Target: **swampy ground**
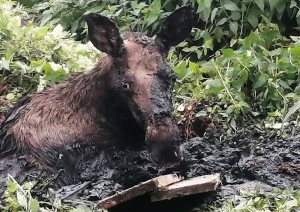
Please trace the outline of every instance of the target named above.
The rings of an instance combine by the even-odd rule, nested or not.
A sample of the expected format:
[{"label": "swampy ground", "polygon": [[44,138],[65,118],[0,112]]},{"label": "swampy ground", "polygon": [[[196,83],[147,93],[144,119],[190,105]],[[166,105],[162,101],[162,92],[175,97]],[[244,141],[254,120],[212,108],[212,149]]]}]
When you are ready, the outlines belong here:
[{"label": "swampy ground", "polygon": [[178,173],[188,178],[213,173],[221,173],[222,186],[216,191],[167,201],[152,203],[147,195],[135,199],[110,210],[114,211],[130,212],[141,211],[170,211],[175,212],[194,211],[212,204],[217,207],[226,200],[231,199],[240,187],[245,187],[251,190],[258,185],[266,191],[276,188],[283,189],[287,188],[300,189],[300,134],[293,125],[285,129],[285,135],[279,135],[278,130],[262,130],[252,127],[248,127],[231,135],[217,128],[205,133],[202,137],[195,137],[183,143],[185,163],[178,167],[171,169],[158,168],[151,160],[147,150],[143,149],[139,150],[130,148],[120,150],[113,148],[99,152],[89,147],[82,146],[79,148],[90,148],[91,158],[78,165],[78,178],[70,185],[61,186],[63,175],[52,176],[45,186],[45,179],[42,174],[27,166],[29,165],[21,159],[12,158],[9,164],[6,160],[0,164],[0,170],[2,182],[1,190],[5,189],[3,179],[5,178],[4,173],[12,167],[14,163],[19,163],[20,170],[14,169],[13,177],[21,184],[25,181],[40,178],[40,182],[32,189],[32,195],[37,196],[39,200],[43,199],[50,188],[56,190],[56,197],[70,204],[84,204],[94,207],[98,200],[151,178],[168,173]]}]

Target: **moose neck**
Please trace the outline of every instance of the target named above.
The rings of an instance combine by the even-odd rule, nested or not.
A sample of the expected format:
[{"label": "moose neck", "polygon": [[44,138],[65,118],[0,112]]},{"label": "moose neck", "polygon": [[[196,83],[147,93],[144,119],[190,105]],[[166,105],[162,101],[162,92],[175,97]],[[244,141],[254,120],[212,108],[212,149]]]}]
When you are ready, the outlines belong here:
[{"label": "moose neck", "polygon": [[95,68],[74,78],[68,86],[73,88],[71,89],[61,89],[61,97],[67,99],[70,101],[68,105],[73,108],[74,111],[79,110],[83,110],[92,115],[95,122],[99,124],[100,128],[106,132],[111,134],[115,134],[120,139],[134,143],[143,143],[145,136],[145,132],[137,123],[128,107],[126,100],[115,90],[111,84],[112,76],[112,60],[108,57],[104,57],[98,63]]}]

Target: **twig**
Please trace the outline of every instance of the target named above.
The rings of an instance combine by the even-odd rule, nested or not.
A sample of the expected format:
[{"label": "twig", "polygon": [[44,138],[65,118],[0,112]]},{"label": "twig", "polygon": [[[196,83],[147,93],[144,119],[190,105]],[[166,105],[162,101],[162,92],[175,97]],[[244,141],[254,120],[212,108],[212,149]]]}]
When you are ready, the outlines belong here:
[{"label": "twig", "polygon": [[61,168],[57,173],[58,174],[56,174],[51,178],[46,180],[50,180],[42,186],[41,190],[43,190],[47,188],[48,188],[49,185],[56,180],[62,175],[63,171]]},{"label": "twig", "polygon": [[91,181],[86,181],[88,182],[85,182],[80,186],[74,190],[64,196],[65,197],[63,197],[59,199],[63,200],[82,190],[87,187],[87,186],[91,184]]}]

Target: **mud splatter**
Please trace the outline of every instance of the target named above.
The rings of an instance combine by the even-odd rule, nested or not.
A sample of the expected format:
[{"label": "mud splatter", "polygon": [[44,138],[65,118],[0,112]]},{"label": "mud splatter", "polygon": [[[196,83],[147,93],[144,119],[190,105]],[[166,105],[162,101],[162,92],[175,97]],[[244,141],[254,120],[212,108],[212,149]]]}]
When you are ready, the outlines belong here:
[{"label": "mud splatter", "polygon": [[[94,205],[97,201],[122,189],[124,189],[151,178],[159,175],[177,172],[185,175],[189,177],[220,172],[222,176],[223,187],[218,191],[159,203],[151,204],[146,196],[138,198],[113,210],[116,211],[152,211],[156,209],[167,211],[187,211],[207,203],[216,203],[216,200],[224,198],[224,195],[229,195],[235,185],[250,183],[254,181],[261,183],[268,188],[276,187],[284,189],[290,187],[300,189],[300,172],[299,168],[300,160],[300,144],[299,140],[300,136],[292,136],[288,138],[283,138],[271,132],[262,132],[252,129],[246,129],[231,136],[227,135],[222,132],[216,132],[210,133],[201,138],[199,137],[194,138],[182,144],[186,161],[187,162],[179,167],[171,169],[157,168],[150,158],[149,152],[145,149],[140,151],[131,149],[130,148],[121,150],[113,148],[100,152],[96,157],[95,155],[89,159],[78,164],[78,177],[73,185],[65,186],[57,191],[58,195],[61,199],[68,195],[77,187],[84,182],[91,182],[86,187],[73,195],[65,199],[71,202],[76,200]],[[32,169],[25,171],[23,170],[27,168],[23,161],[18,169],[13,168],[16,173],[23,169],[21,173],[32,174]],[[60,176],[48,185],[53,188],[59,188],[62,182]],[[3,179],[5,170],[7,170],[7,162],[0,163],[0,179]],[[22,174],[15,174],[17,180],[21,181],[31,179]],[[13,159],[12,163],[18,163],[17,159]],[[35,188],[40,192],[39,187]]]}]

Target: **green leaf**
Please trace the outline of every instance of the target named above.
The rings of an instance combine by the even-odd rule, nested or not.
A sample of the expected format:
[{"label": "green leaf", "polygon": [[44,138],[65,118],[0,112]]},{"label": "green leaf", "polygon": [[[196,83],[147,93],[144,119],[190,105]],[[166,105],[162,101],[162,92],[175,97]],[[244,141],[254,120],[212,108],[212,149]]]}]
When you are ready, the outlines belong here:
[{"label": "green leaf", "polygon": [[286,7],[286,2],[284,1],[278,1],[278,3],[275,8],[275,10],[279,13],[277,14],[282,14]]},{"label": "green leaf", "polygon": [[39,212],[39,204],[38,200],[34,199],[31,199],[30,203],[29,204],[30,212]]},{"label": "green leaf", "polygon": [[285,202],[286,208],[290,210],[291,209],[294,207],[297,207],[299,203],[298,202],[296,199],[293,199]]},{"label": "green leaf", "polygon": [[19,187],[18,183],[14,181],[12,181],[12,180],[8,178],[6,182],[7,186],[7,191],[11,194],[12,194],[17,191],[17,190]]},{"label": "green leaf", "polygon": [[91,209],[84,205],[80,205],[78,206],[74,209],[69,212],[92,212],[92,210]]},{"label": "green leaf", "polygon": [[264,11],[264,0],[255,0],[256,5],[260,8],[260,10]]},{"label": "green leaf", "polygon": [[149,13],[147,17],[147,26],[150,26],[152,24],[158,19],[159,15],[156,13]]},{"label": "green leaf", "polygon": [[197,46],[192,46],[190,47],[186,47],[182,49],[182,51],[187,52],[193,52],[199,49],[199,47]]},{"label": "green leaf", "polygon": [[236,35],[237,35],[238,25],[238,23],[236,22],[230,22],[230,25],[229,26],[231,31]]},{"label": "green leaf", "polygon": [[294,56],[299,56],[300,54],[300,46],[296,46],[291,48],[291,52],[293,55]]},{"label": "green leaf", "polygon": [[180,104],[177,108],[177,111],[182,112],[186,109],[185,108],[184,104]]},{"label": "green leaf", "polygon": [[284,96],[287,98],[296,98],[297,96],[297,94],[292,92],[293,93],[289,93]]},{"label": "green leaf", "polygon": [[223,19],[222,17],[222,19],[218,21],[216,25],[223,25],[228,19],[224,17]]},{"label": "green leaf", "polygon": [[101,5],[92,7],[88,12],[91,13],[98,13],[102,11],[105,6],[105,4],[103,4]]},{"label": "green leaf", "polygon": [[199,71],[199,67],[197,63],[196,63],[189,61],[189,68],[192,72],[197,73]]},{"label": "green leaf", "polygon": [[243,86],[245,82],[243,79],[239,79],[232,82],[232,87],[236,89],[237,90],[241,89],[242,85]]},{"label": "green leaf", "polygon": [[291,116],[298,110],[300,109],[300,100],[296,102],[293,106],[289,108],[288,112],[284,118],[283,121],[284,124],[290,117]]},{"label": "green leaf", "polygon": [[204,0],[205,9],[206,8],[211,8],[212,0]]},{"label": "green leaf", "polygon": [[206,117],[207,115],[206,111],[202,110],[198,112],[195,114],[195,117]]},{"label": "green leaf", "polygon": [[2,59],[4,60],[0,60],[0,70],[3,69],[10,70],[10,61],[8,60]]},{"label": "green leaf", "polygon": [[300,11],[299,9],[296,15],[297,18],[300,17]]},{"label": "green leaf", "polygon": [[18,61],[17,60],[14,64],[14,65],[22,70],[22,73],[26,73],[28,68],[28,67],[25,63]]},{"label": "green leaf", "polygon": [[290,8],[297,7],[297,2],[295,0],[291,0],[290,7]]},{"label": "green leaf", "polygon": [[285,89],[287,89],[291,90],[290,86],[288,85],[286,81],[281,80],[280,79],[278,83]]},{"label": "green leaf", "polygon": [[209,18],[211,13],[210,9],[205,9],[203,12],[203,19],[206,21],[208,21]]},{"label": "green leaf", "polygon": [[243,70],[240,70],[238,78],[231,83],[233,85],[231,86],[238,90],[240,90],[245,83],[247,82],[248,76],[248,71],[245,69],[241,69]]},{"label": "green leaf", "polygon": [[227,0],[229,1],[224,2],[224,5],[223,5],[226,10],[234,11],[238,11],[239,9],[234,2]]},{"label": "green leaf", "polygon": [[257,16],[252,13],[251,12],[248,16],[248,21],[254,29],[255,28],[256,28],[258,24],[258,20]]},{"label": "green leaf", "polygon": [[210,79],[206,80],[203,84],[209,87],[221,87],[222,85],[222,81],[219,79]]},{"label": "green leaf", "polygon": [[16,98],[15,94],[11,93],[9,93],[6,95],[6,99],[9,101],[12,101],[16,99]]},{"label": "green leaf", "polygon": [[45,10],[42,14],[42,18],[40,22],[40,26],[43,26],[47,23],[52,19],[53,15],[50,10]]},{"label": "green leaf", "polygon": [[211,13],[211,22],[213,22],[215,18],[217,12],[219,8],[214,8]]},{"label": "green leaf", "polygon": [[254,85],[254,89],[258,88],[262,86],[266,83],[267,79],[265,75],[263,74],[261,74],[258,78]]},{"label": "green leaf", "polygon": [[229,58],[234,56],[234,52],[233,49],[221,49],[221,51],[224,56],[225,57]]},{"label": "green leaf", "polygon": [[159,0],[154,0],[150,6],[150,8],[149,6],[150,10],[155,10],[156,12],[160,12],[161,8],[161,1]]},{"label": "green leaf", "polygon": [[231,15],[230,16],[231,19],[235,21],[239,20],[241,17],[241,13],[237,11],[232,11]]},{"label": "green leaf", "polygon": [[17,196],[18,204],[24,208],[28,207],[27,206],[27,200],[25,196],[22,192],[18,190],[17,192]]},{"label": "green leaf", "polygon": [[38,67],[43,66],[44,62],[45,61],[39,60],[37,61],[31,61],[31,65],[33,68],[37,68]]},{"label": "green leaf", "polygon": [[178,76],[179,79],[181,79],[185,76],[187,72],[187,68],[185,67],[187,66],[186,61],[183,61],[183,60],[178,63],[180,64],[178,64],[174,67],[173,68],[175,72]]}]

